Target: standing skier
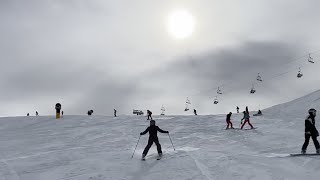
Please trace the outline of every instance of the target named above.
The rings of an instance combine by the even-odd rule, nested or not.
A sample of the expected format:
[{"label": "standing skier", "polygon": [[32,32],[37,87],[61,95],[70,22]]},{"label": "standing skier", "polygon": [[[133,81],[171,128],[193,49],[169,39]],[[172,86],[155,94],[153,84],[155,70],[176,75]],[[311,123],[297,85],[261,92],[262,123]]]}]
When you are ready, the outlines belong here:
[{"label": "standing skier", "polygon": [[155,121],[153,120],[150,121],[150,126],[143,132],[140,133],[140,135],[143,135],[149,132],[149,136],[148,143],[143,152],[142,156],[142,160],[145,160],[145,156],[146,156],[151,146],[152,146],[153,142],[156,144],[159,157],[163,156],[162,155],[161,145],[160,144],[157,135],[157,131],[161,132],[162,133],[170,133],[167,131],[165,131],[161,129],[157,126],[155,125]]},{"label": "standing skier", "polygon": [[117,117],[117,111],[118,110],[114,109],[114,117]]},{"label": "standing skier", "polygon": [[239,107],[237,105],[236,111],[237,109],[237,113],[239,113]]},{"label": "standing skier", "polygon": [[231,127],[231,129],[235,129],[233,127],[232,121],[231,123],[231,118],[232,112],[229,112],[229,114],[227,114],[226,119],[227,125],[226,129],[229,129],[229,124]]},{"label": "standing skier", "polygon": [[317,136],[319,136],[319,132],[317,130],[315,126],[315,122],[316,110],[312,108],[311,110],[310,108],[308,112],[309,114],[305,121],[305,141],[302,147],[302,149],[301,153],[304,154],[306,153],[307,147],[309,143],[310,137],[311,137],[314,143],[316,149],[316,153],[319,154],[320,152],[320,147],[319,143],[317,139]]},{"label": "standing skier", "polygon": [[[252,130],[254,128],[250,122],[249,117],[250,119],[249,113],[248,113],[245,111],[243,111],[244,116],[241,120],[241,124],[242,124],[241,128],[242,130],[244,126],[248,121],[248,123],[251,127]],[[243,118],[245,121],[242,123]]]},{"label": "standing skier", "polygon": [[147,116],[148,114],[147,120],[149,120],[149,117],[152,121],[152,115],[151,117],[152,113],[150,110],[147,110]]},{"label": "standing skier", "polygon": [[195,108],[194,111],[194,115],[197,115],[197,112]]},{"label": "standing skier", "polygon": [[36,116],[38,116],[38,111],[36,111]]}]

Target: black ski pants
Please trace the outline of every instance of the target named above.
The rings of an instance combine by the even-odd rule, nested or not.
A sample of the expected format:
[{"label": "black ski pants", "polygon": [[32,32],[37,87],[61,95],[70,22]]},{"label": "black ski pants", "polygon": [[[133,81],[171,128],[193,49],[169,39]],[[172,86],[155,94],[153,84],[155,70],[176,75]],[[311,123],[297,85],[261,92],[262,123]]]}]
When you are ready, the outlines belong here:
[{"label": "black ski pants", "polygon": [[158,153],[162,153],[161,146],[159,142],[158,137],[152,138],[154,137],[149,137],[148,143],[143,152],[144,156],[145,154],[146,156],[153,143],[154,142],[156,144]]},{"label": "black ski pants", "polygon": [[319,143],[317,139],[317,136],[313,135],[312,137],[310,134],[305,134],[305,141],[302,147],[302,150],[306,150],[308,146],[310,138],[311,136],[314,143],[316,149],[319,149],[320,147]]},{"label": "black ski pants", "polygon": [[152,116],[150,115],[148,115],[147,120],[149,120],[149,117],[152,121]]}]

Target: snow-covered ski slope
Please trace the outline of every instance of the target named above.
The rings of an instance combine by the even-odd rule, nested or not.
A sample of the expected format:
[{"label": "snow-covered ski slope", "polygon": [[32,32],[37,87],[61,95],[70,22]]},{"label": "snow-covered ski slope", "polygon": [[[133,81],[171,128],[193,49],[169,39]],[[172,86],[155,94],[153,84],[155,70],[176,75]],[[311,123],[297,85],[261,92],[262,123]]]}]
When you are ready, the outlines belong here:
[{"label": "snow-covered ski slope", "polygon": [[[164,130],[169,131],[176,150],[174,151],[169,138],[167,134],[158,134],[163,150],[163,156],[161,160],[156,160],[157,156],[155,144],[152,146],[145,162],[140,160],[142,152],[147,143],[148,135],[142,136],[133,159],[131,157],[139,137],[139,133],[143,131],[149,124],[145,116],[123,116],[114,118],[109,116],[65,116],[57,121],[53,116],[41,117],[16,117],[0,118],[0,180],[13,180],[123,180],[213,180],[248,179],[267,180],[294,179],[299,180],[303,179],[318,180],[320,176],[320,156],[298,157],[287,157],[289,153],[299,153],[304,139],[304,118],[309,105],[300,103],[310,101],[301,99],[297,103],[281,105],[282,111],[289,112],[286,108],[291,109],[302,109],[303,118],[295,118],[277,115],[279,105],[262,112],[265,116],[253,117],[250,122],[259,129],[245,131],[241,130],[224,130],[225,124],[225,115],[199,116],[153,116],[158,126]],[[239,127],[241,114],[233,114],[232,121],[235,127]],[[314,153],[315,149],[311,141],[307,152]]]}]

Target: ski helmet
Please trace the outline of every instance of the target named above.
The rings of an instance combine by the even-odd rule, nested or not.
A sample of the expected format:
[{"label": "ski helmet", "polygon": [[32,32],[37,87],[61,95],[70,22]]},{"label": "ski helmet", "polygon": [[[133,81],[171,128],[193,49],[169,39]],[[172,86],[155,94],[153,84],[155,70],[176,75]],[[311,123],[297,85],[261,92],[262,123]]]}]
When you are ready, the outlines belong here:
[{"label": "ski helmet", "polygon": [[316,110],[312,108],[308,110],[308,113],[311,115],[316,116]]},{"label": "ski helmet", "polygon": [[150,120],[150,125],[155,125],[155,120]]}]

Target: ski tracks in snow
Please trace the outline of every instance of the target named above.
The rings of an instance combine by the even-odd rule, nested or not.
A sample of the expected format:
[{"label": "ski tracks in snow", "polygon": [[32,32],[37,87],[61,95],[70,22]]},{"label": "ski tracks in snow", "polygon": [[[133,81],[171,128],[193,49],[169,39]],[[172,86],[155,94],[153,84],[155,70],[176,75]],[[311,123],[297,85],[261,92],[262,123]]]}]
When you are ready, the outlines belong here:
[{"label": "ski tracks in snow", "polygon": [[0,177],[5,178],[0,180],[20,180],[20,176],[19,175],[14,169],[15,168],[13,168],[3,159],[1,159],[0,162],[0,175],[1,175]]}]

